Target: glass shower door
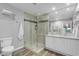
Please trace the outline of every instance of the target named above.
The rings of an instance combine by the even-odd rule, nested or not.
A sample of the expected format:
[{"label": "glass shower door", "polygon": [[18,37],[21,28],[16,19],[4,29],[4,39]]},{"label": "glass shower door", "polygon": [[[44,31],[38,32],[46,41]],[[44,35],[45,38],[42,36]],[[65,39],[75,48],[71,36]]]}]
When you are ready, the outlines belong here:
[{"label": "glass shower door", "polygon": [[37,23],[37,29],[35,28],[36,24],[36,23],[29,22],[25,21],[24,24],[24,38],[25,42],[24,40],[25,44],[25,48],[31,49],[32,50],[36,52],[41,51],[43,48],[44,50],[44,46],[45,42],[44,44],[45,40],[45,36],[48,32],[48,22],[42,23]]},{"label": "glass shower door", "polygon": [[25,48],[30,48],[31,46],[31,37],[30,34],[31,36],[30,29],[30,23],[28,22],[24,21],[24,44]]},{"label": "glass shower door", "polygon": [[31,23],[31,22],[24,21],[24,42],[25,48],[34,50],[36,47],[36,42],[37,44],[36,39],[36,34],[35,27],[35,23]]}]

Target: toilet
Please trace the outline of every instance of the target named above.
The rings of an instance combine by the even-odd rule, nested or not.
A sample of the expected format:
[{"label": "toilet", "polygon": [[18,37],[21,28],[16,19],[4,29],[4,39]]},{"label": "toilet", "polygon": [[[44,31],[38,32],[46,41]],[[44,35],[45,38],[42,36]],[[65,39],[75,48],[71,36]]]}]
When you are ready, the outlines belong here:
[{"label": "toilet", "polygon": [[14,46],[10,45],[12,44],[12,37],[8,37],[6,38],[2,38],[1,41],[1,55],[4,56],[11,56],[13,51],[14,51]]}]

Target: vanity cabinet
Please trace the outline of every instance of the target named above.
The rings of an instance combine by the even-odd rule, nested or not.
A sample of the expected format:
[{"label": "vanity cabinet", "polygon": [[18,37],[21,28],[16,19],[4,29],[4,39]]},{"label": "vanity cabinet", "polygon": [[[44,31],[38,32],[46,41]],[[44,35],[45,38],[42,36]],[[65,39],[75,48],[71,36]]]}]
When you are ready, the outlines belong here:
[{"label": "vanity cabinet", "polygon": [[79,43],[79,39],[77,38],[69,38],[63,37],[59,37],[55,36],[57,37],[53,36],[46,36],[45,44],[45,48],[50,50],[53,51],[57,52],[64,55],[77,55],[78,57],[79,53],[79,45],[78,47]]}]

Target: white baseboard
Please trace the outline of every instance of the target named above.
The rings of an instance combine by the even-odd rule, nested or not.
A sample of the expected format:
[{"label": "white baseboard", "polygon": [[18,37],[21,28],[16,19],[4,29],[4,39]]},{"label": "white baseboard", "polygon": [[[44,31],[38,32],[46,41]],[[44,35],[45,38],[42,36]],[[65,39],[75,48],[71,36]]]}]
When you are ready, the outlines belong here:
[{"label": "white baseboard", "polygon": [[20,46],[22,47],[15,48],[14,51],[18,50],[22,48],[24,48],[24,46]]}]

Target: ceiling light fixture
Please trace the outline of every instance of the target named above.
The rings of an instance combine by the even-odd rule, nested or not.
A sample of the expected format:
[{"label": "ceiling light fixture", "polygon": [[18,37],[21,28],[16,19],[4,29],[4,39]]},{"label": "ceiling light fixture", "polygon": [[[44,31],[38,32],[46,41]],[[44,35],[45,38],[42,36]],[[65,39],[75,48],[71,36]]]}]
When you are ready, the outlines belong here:
[{"label": "ceiling light fixture", "polygon": [[57,10],[55,13],[56,14],[58,14]]},{"label": "ceiling light fixture", "polygon": [[56,10],[55,6],[54,8],[53,6],[52,10]]},{"label": "ceiling light fixture", "polygon": [[68,11],[71,9],[67,8],[67,12]]}]

